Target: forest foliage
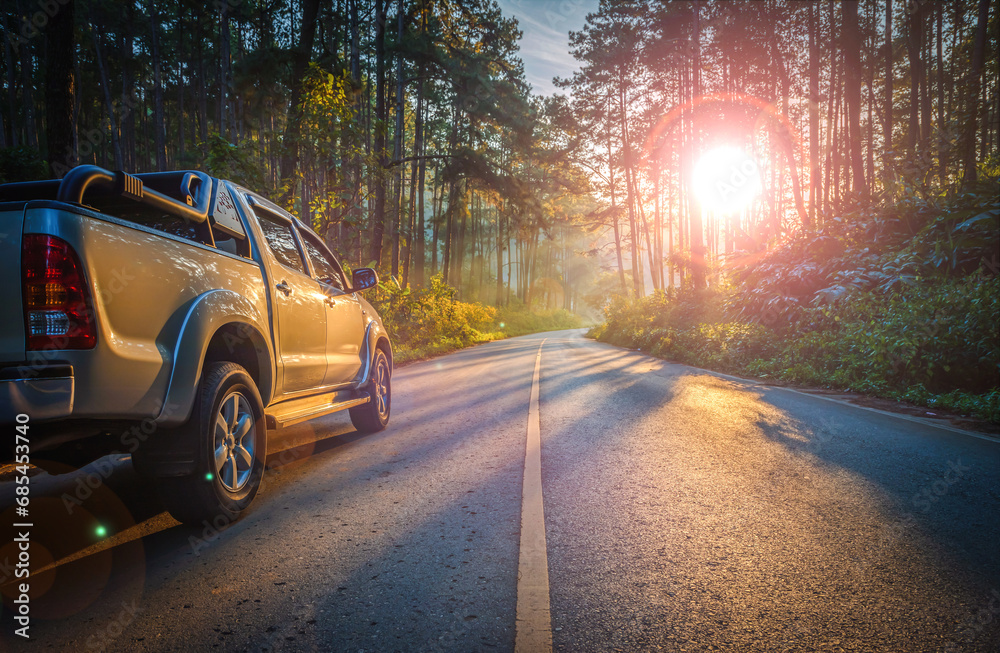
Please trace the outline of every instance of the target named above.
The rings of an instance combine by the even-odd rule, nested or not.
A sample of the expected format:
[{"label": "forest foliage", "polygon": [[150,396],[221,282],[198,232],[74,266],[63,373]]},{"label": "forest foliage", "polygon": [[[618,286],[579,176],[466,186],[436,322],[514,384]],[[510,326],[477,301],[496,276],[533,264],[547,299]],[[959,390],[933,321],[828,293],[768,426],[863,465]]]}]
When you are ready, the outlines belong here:
[{"label": "forest foliage", "polygon": [[525,83],[517,24],[491,0],[220,0],[210,3],[187,0],[12,0],[2,6],[4,86],[0,99],[0,182],[60,176],[82,162],[135,172],[196,167],[264,193],[311,225],[350,266],[372,265],[404,287],[425,288],[437,274],[464,300],[500,306],[518,303],[537,310],[578,309],[596,266],[585,256],[587,235],[580,219],[592,202],[584,173],[556,154],[571,138],[569,125]]},{"label": "forest foliage", "polygon": [[[258,189],[311,224],[350,266],[375,265],[385,280],[373,299],[414,356],[489,339],[500,331],[577,323],[566,311],[604,310],[602,337],[690,362],[784,380],[864,391],[995,416],[1000,374],[996,343],[996,271],[1000,245],[996,208],[1000,134],[1000,17],[987,0],[756,1],[604,0],[569,37],[577,71],[557,81],[566,94],[539,98],[525,82],[519,26],[494,0],[227,0],[210,4],[179,0],[60,0],[54,3],[14,0],[3,5],[4,90],[0,100],[0,174],[7,181],[57,175],[79,162],[137,171],[199,167]],[[698,176],[699,162],[719,149],[742,156],[743,164],[722,163],[715,190],[751,191],[738,206],[711,203]]]},{"label": "forest foliage", "polygon": [[[674,188],[664,220],[668,243],[682,243],[661,259],[654,237],[644,249],[622,245],[638,270],[642,259],[665,262],[665,279],[652,264],[644,275],[620,276],[618,296],[605,305],[606,323],[593,331],[601,339],[696,365],[780,381],[857,391],[1000,420],[1000,286],[1000,207],[999,203],[997,13],[985,2],[763,2],[755,13],[738,3],[671,3],[659,6],[660,33],[639,28],[627,54],[611,69],[603,46],[611,23],[634,24],[656,3],[604,3],[575,40],[590,70],[616,71],[619,78],[647,80],[645,86],[581,73],[566,84],[589,93],[573,97],[589,108],[610,155],[607,170],[630,177],[628,131],[643,135],[647,155],[630,175],[641,186]],[[685,177],[692,156],[719,142],[740,145],[756,160],[763,186],[758,200],[731,211],[710,211]],[[628,121],[625,102],[608,110],[594,91],[657,98],[663,106]],[[623,233],[643,232],[629,214]],[[646,280],[653,282],[654,294],[642,292]],[[671,107],[682,107],[661,127]],[[626,162],[615,171],[615,156]]]}]

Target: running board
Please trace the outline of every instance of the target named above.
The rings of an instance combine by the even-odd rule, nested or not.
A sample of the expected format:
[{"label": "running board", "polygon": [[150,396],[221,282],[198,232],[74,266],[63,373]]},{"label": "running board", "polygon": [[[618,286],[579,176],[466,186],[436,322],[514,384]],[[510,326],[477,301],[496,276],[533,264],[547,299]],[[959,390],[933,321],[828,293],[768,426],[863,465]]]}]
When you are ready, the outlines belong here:
[{"label": "running board", "polygon": [[291,426],[306,421],[368,403],[371,397],[367,395],[342,401],[335,402],[336,393],[329,394],[289,401],[270,407],[265,413],[267,429],[279,429]]}]

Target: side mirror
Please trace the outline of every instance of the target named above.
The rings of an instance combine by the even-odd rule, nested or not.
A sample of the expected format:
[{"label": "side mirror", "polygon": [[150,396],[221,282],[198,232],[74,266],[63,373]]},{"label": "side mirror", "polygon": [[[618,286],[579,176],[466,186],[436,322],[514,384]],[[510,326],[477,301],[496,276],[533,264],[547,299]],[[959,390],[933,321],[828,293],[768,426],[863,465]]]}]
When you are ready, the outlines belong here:
[{"label": "side mirror", "polygon": [[352,290],[355,292],[362,291],[374,287],[378,284],[378,276],[376,271],[371,268],[359,268],[352,271]]}]

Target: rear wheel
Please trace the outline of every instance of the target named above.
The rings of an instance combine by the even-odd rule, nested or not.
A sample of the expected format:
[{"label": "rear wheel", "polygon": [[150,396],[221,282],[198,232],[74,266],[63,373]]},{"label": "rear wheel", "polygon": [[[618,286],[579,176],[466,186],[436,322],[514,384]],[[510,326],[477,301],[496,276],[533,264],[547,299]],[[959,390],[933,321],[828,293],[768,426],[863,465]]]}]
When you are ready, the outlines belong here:
[{"label": "rear wheel", "polygon": [[194,439],[196,460],[194,472],[184,476],[157,479],[157,492],[166,509],[180,522],[199,524],[206,521],[217,527],[236,521],[252,501],[262,482],[266,452],[266,431],[263,405],[255,384],[245,369],[236,363],[208,363],[203,374],[195,406],[190,421],[183,427],[184,435]]},{"label": "rear wheel", "polygon": [[387,357],[382,349],[377,349],[373,363],[372,374],[366,389],[370,397],[370,401],[357,407],[349,409],[351,420],[357,430],[363,433],[377,432],[384,429],[389,421],[391,402],[391,371]]}]

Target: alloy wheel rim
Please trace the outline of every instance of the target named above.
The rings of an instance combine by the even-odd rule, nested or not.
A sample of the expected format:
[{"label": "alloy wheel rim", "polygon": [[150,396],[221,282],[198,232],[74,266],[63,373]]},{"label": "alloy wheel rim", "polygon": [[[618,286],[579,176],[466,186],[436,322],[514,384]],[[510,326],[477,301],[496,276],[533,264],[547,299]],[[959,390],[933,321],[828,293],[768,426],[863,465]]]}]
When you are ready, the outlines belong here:
[{"label": "alloy wheel rim", "polygon": [[387,365],[384,358],[380,358],[376,369],[375,382],[375,395],[376,407],[379,414],[383,419],[387,417],[389,409],[389,377]]},{"label": "alloy wheel rim", "polygon": [[214,426],[215,455],[214,455],[216,475],[224,488],[231,492],[236,492],[246,485],[252,472],[255,452],[255,421],[249,401],[239,392],[232,392],[221,402]]}]

